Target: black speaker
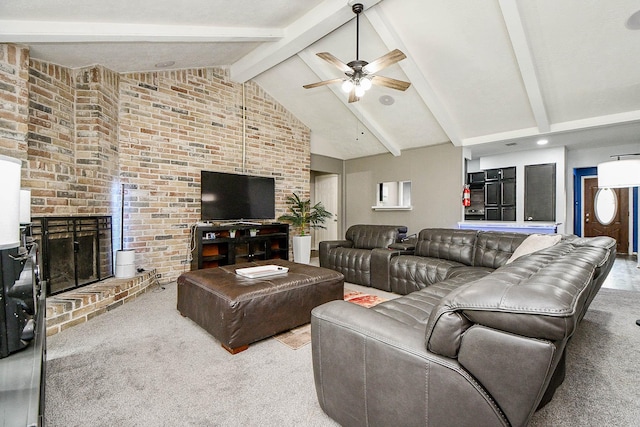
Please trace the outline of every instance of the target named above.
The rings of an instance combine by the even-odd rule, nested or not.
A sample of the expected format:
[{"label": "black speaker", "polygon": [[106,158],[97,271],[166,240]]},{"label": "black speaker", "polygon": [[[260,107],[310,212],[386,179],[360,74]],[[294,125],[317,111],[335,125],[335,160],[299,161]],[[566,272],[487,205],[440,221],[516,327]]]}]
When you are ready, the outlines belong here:
[{"label": "black speaker", "polygon": [[12,353],[27,347],[34,336],[35,319],[37,307],[36,303],[37,293],[37,245],[33,244],[28,250],[23,247],[0,250],[0,358],[6,357]]}]

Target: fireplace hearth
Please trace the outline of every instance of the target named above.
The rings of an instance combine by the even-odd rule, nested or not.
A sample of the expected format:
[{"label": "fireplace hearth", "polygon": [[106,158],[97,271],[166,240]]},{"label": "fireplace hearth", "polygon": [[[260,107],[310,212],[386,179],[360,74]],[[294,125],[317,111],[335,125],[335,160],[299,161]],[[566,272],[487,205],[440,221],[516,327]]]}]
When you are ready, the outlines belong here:
[{"label": "fireplace hearth", "polygon": [[41,217],[32,219],[32,236],[40,244],[44,271],[40,274],[46,282],[46,288],[47,296],[53,295],[100,281],[113,276],[113,257],[112,224],[111,216],[79,216],[75,217]]}]

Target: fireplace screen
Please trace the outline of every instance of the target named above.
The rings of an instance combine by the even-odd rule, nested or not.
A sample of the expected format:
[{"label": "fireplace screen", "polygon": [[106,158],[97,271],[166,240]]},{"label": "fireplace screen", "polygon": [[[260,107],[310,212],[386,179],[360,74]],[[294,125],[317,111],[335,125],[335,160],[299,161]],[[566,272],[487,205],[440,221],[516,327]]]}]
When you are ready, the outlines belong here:
[{"label": "fireplace screen", "polygon": [[47,295],[52,295],[102,280],[113,276],[112,224],[110,215],[93,217],[49,217],[33,218],[33,238],[41,244],[44,271],[42,275],[47,284]]}]

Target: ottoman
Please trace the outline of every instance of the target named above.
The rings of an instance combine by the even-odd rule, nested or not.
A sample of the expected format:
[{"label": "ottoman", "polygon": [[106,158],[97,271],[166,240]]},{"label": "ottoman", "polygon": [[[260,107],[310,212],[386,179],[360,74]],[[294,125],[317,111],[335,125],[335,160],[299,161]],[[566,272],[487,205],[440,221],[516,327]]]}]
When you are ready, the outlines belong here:
[{"label": "ottoman", "polygon": [[[183,316],[188,317],[220,341],[223,347],[233,354],[247,349],[249,344],[310,322],[310,313],[313,308],[329,301],[344,299],[344,275],[329,269],[290,262],[285,260],[273,259],[192,271],[181,274],[177,280],[177,308]],[[290,269],[284,274],[260,278],[248,278],[236,274],[235,269],[265,265],[278,265]]]}]

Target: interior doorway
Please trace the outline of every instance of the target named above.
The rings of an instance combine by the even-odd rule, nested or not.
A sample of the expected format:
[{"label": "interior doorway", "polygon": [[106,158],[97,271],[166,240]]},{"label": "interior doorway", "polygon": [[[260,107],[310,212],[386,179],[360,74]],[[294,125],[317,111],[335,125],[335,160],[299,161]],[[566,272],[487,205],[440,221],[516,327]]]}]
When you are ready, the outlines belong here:
[{"label": "interior doorway", "polygon": [[584,200],[582,212],[583,237],[608,236],[617,240],[617,253],[622,254],[630,253],[629,248],[629,190],[626,188],[620,188],[612,189],[616,196],[617,202],[617,208],[612,220],[607,224],[601,223],[596,213],[596,195],[598,192],[598,182],[597,177],[585,177],[583,180],[583,188]]},{"label": "interior doorway", "polygon": [[338,213],[339,205],[338,201],[339,187],[339,178],[337,174],[316,174],[313,187],[313,191],[312,204],[321,202],[327,211],[331,212],[334,215],[326,221],[324,225],[326,229],[319,228],[312,231],[312,249],[317,250],[319,241],[332,240],[338,240]]}]

